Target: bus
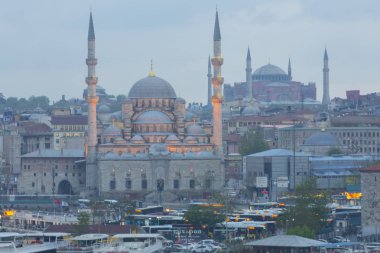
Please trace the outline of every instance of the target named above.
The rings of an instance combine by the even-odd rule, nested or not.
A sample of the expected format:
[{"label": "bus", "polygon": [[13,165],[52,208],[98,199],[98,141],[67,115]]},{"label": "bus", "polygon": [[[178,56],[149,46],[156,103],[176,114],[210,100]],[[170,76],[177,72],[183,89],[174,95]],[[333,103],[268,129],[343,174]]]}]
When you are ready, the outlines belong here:
[{"label": "bus", "polygon": [[61,204],[66,204],[70,202],[71,196],[69,195],[38,195],[0,195],[0,207],[5,208],[13,208],[18,206],[23,208],[27,206],[31,208],[43,208],[55,206],[64,206]]},{"label": "bus", "polygon": [[140,214],[164,214],[164,210],[163,206],[147,206],[149,207],[135,209],[135,213]]}]

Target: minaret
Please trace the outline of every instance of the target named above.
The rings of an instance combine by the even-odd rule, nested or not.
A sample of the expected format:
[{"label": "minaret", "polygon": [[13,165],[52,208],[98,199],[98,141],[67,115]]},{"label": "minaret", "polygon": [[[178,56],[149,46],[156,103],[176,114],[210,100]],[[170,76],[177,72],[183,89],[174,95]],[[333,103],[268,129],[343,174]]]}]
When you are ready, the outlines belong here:
[{"label": "minaret", "polygon": [[213,57],[211,60],[213,67],[214,72],[212,80],[213,90],[212,102],[213,106],[213,141],[219,153],[223,155],[222,138],[222,122],[221,107],[223,98],[222,93],[222,85],[225,79],[221,75],[221,66],[223,63],[223,59],[221,55],[221,40],[220,29],[219,25],[218,12],[216,11],[214,30],[213,43],[213,50],[214,52]]},{"label": "minaret", "polygon": [[207,76],[208,80],[208,101],[207,105],[209,106],[213,106],[211,105],[212,89],[212,85],[211,80],[212,76],[211,71],[211,62],[210,57],[209,55],[208,62],[208,72]]},{"label": "minaret", "polygon": [[288,74],[289,80],[292,80],[292,76],[291,63],[290,59],[289,57],[288,64]]},{"label": "minaret", "polygon": [[324,58],[323,77],[323,95],[322,104],[326,110],[329,103],[330,103],[329,88],[329,73],[328,60],[328,56],[326,48],[325,47]]},{"label": "minaret", "polygon": [[88,148],[87,152],[86,169],[86,186],[87,190],[94,191],[97,186],[98,186],[97,182],[96,155],[97,133],[96,111],[96,107],[99,99],[96,93],[96,86],[98,79],[95,72],[95,67],[97,63],[97,59],[95,57],[95,35],[92,17],[92,13],[90,13],[90,17],[88,35],[88,56],[86,60],[86,63],[88,67],[88,75],[86,79],[86,82],[88,86],[87,102],[88,104],[88,129],[87,144]]},{"label": "minaret", "polygon": [[248,48],[246,60],[246,76],[247,94],[247,98],[252,99],[252,74],[251,59],[250,50],[248,46]]}]

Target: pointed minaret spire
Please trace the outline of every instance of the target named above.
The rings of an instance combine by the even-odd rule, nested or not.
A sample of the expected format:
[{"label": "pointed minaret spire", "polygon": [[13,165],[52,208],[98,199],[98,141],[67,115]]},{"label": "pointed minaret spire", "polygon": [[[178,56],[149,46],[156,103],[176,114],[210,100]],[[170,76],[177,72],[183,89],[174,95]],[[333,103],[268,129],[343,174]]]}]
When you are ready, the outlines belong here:
[{"label": "pointed minaret spire", "polygon": [[216,151],[223,156],[222,135],[222,119],[221,108],[223,99],[222,88],[223,83],[224,79],[221,74],[221,66],[223,63],[223,59],[221,53],[221,39],[219,23],[218,15],[218,11],[216,11],[214,31],[213,52],[214,52],[213,57],[211,60],[213,67],[213,76],[212,80],[213,90],[212,102],[213,108],[213,142],[216,148]]},{"label": "pointed minaret spire", "polygon": [[214,29],[214,41],[221,41],[220,27],[219,24],[218,11],[216,10],[215,22]]},{"label": "pointed minaret spire", "polygon": [[328,57],[327,50],[325,47],[324,58],[323,77],[323,95],[322,104],[324,107],[324,109],[328,109],[328,105],[330,102],[329,89],[329,74]]},{"label": "pointed minaret spire", "polygon": [[88,35],[88,56],[86,60],[86,63],[88,67],[88,75],[86,79],[87,87],[87,98],[86,98],[88,105],[88,122],[87,141],[86,146],[87,146],[86,169],[86,189],[91,192],[93,192],[88,194],[97,194],[102,190],[98,189],[98,192],[94,193],[95,189],[99,186],[97,180],[98,178],[96,162],[97,129],[97,114],[96,109],[99,98],[96,93],[96,88],[98,79],[96,76],[95,66],[97,65],[97,60],[95,56],[95,35],[92,17],[92,13],[90,13],[90,17]]},{"label": "pointed minaret spire", "polygon": [[248,46],[246,61],[246,77],[247,93],[247,97],[250,99],[252,99],[252,73],[251,60],[250,49]]},{"label": "pointed minaret spire", "polygon": [[289,80],[292,80],[292,76],[291,63],[290,57],[289,56],[288,65],[288,72]]},{"label": "pointed minaret spire", "polygon": [[211,79],[212,75],[211,70],[211,64],[210,55],[208,58],[208,72],[207,76],[208,84],[208,104],[206,105],[211,106],[212,106],[211,102],[212,92],[212,86]]},{"label": "pointed minaret spire", "polygon": [[92,16],[92,12],[90,12],[89,30],[88,31],[88,40],[91,41],[89,40],[94,41],[95,39],[95,34],[94,29]]}]

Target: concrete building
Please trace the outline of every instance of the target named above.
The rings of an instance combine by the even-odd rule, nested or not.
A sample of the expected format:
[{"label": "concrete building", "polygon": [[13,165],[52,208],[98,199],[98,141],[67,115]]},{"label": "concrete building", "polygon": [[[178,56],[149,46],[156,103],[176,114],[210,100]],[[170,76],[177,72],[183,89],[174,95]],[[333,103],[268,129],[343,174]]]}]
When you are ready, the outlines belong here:
[{"label": "concrete building", "polygon": [[[348,154],[377,155],[380,153],[380,127],[372,126],[360,126],[355,127],[327,127],[324,132],[334,135],[338,139],[342,146],[342,151]],[[307,127],[298,126],[294,127],[281,128],[278,132],[278,148],[293,149],[294,142],[296,151],[304,150],[302,148],[308,138],[313,134],[321,132],[321,128]],[[325,155],[328,150],[327,148]]]},{"label": "concrete building", "polygon": [[316,156],[303,152],[293,152],[292,150],[278,149],[274,149],[246,156],[243,159],[243,170],[244,182],[247,187],[253,191],[254,197],[260,200],[264,197],[262,192],[268,192],[270,200],[276,201],[278,197],[282,195],[288,191],[292,191],[295,187],[304,181],[313,177],[316,181],[318,189],[329,189],[334,191],[347,192],[360,192],[361,185],[360,182],[360,169],[365,168],[370,164],[374,162],[377,158],[373,156],[364,156],[360,155],[354,156],[337,155],[331,156]]},{"label": "concrete building", "polygon": [[379,206],[380,202],[380,186],[379,182],[380,176],[380,165],[375,165],[362,169],[361,172],[362,197],[361,204],[361,222],[362,232],[363,236],[372,235],[378,235],[380,226],[380,210]]},{"label": "concrete building", "polygon": [[317,182],[317,187],[320,189],[328,189],[341,191],[348,192],[361,192],[360,171],[362,169],[368,167],[368,165],[376,161],[377,157],[372,156],[356,155],[351,156],[343,155],[334,155],[332,156],[318,156],[309,158],[309,166],[312,173],[312,176],[316,178]]},{"label": "concrete building", "polygon": [[81,115],[63,115],[59,116],[51,116],[51,123],[53,131],[54,138],[54,142],[53,149],[58,150],[67,148],[69,149],[78,148],[82,148],[84,151],[85,138],[85,134],[87,130],[87,116]]},{"label": "concrete building", "polygon": [[291,150],[279,149],[273,149],[245,156],[243,162],[243,170],[245,185],[252,190],[253,197],[258,199],[263,198],[262,190],[265,189],[269,194],[269,200],[276,201],[277,197],[290,190],[294,190],[296,186],[305,180],[310,177],[309,160],[310,155],[302,152],[297,152],[293,153]]},{"label": "concrete building", "polygon": [[22,194],[79,194],[84,187],[86,178],[85,177],[84,154],[83,150],[77,149],[69,149],[55,150],[52,149],[48,150],[39,150],[21,156],[21,172],[17,176],[17,193]]}]

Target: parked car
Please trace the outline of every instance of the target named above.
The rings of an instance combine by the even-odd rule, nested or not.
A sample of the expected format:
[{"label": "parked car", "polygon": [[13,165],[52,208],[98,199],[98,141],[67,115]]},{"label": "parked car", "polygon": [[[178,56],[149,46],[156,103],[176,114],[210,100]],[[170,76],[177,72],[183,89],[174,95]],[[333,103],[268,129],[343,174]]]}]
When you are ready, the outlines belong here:
[{"label": "parked car", "polygon": [[209,253],[213,252],[213,250],[209,245],[205,245],[205,244],[203,245],[197,245],[190,251],[193,253]]},{"label": "parked car", "polygon": [[335,242],[350,242],[350,240],[344,237],[340,236],[335,236],[332,241]]}]

